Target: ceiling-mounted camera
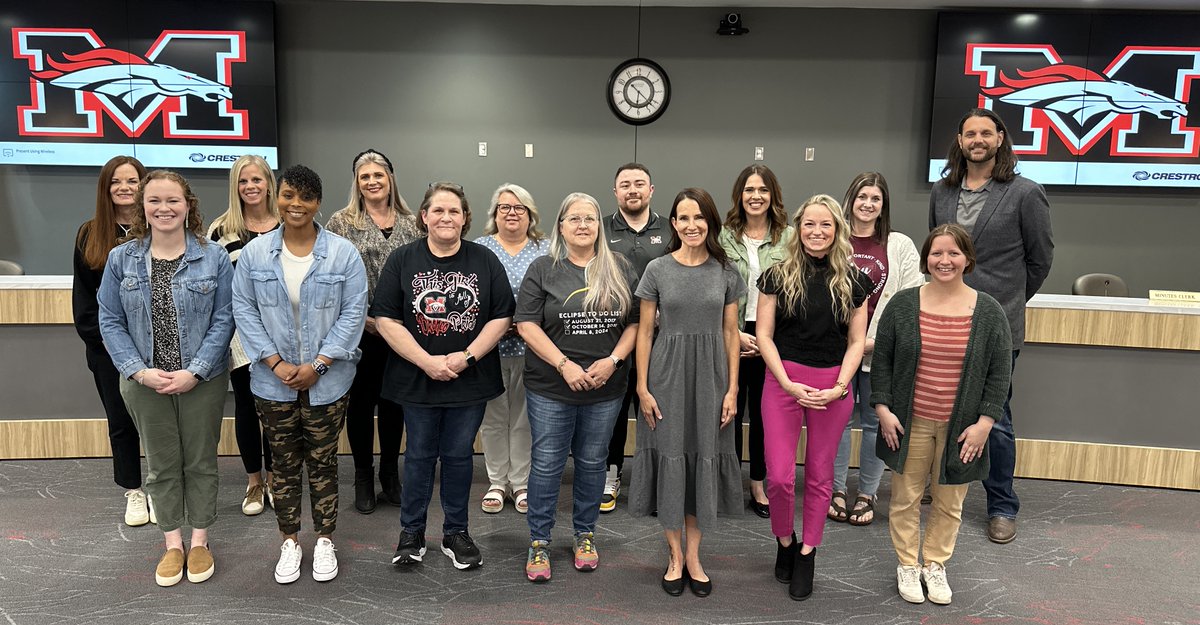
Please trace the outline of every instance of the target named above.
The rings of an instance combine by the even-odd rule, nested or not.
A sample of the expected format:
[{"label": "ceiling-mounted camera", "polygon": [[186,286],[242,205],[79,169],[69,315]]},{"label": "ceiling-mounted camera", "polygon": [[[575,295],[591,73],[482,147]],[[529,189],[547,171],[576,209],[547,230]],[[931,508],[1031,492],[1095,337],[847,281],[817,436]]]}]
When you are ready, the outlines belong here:
[{"label": "ceiling-mounted camera", "polygon": [[730,13],[726,14],[721,18],[717,32],[718,35],[727,36],[736,36],[748,33],[749,29],[743,26],[740,13]]}]

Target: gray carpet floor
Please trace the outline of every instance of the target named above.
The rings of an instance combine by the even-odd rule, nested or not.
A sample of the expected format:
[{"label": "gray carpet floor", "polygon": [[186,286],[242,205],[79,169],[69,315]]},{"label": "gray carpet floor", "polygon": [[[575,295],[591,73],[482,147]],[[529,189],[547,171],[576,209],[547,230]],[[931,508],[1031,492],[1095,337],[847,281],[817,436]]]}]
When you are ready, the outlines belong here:
[{"label": "gray carpet floor", "polygon": [[772,577],[774,546],[768,522],[747,513],[704,535],[705,565],[715,587],[711,597],[667,597],[658,584],[666,561],[666,547],[657,520],[633,518],[623,508],[601,517],[597,533],[602,565],[592,574],[573,571],[570,555],[570,468],[565,476],[553,547],[554,579],[546,585],[529,584],[522,575],[528,536],[525,519],[509,506],[499,515],[483,515],[476,501],[486,488],[482,459],[477,456],[471,513],[472,531],[484,554],[482,569],[458,572],[439,551],[441,514],[436,498],[430,514],[429,553],[423,565],[399,571],[389,565],[398,531],[399,509],[383,505],[372,515],[358,515],[352,507],[350,458],[341,458],[343,499],[336,536],[341,575],[333,582],[319,583],[310,578],[311,532],[300,535],[306,551],[304,574],[297,583],[280,587],[271,577],[280,544],[272,511],[248,519],[239,512],[244,479],[238,458],[221,458],[220,518],[210,531],[217,573],[204,584],[157,588],[152,578],[163,538],[153,525],[131,528],[122,524],[124,497],[110,481],[111,463],[101,459],[0,462],[0,625],[86,624],[99,625],[288,623],[293,624],[460,623],[502,624],[609,623],[854,624],[1200,625],[1200,493],[1018,479],[1022,508],[1017,541],[996,546],[985,539],[983,489],[971,486],[956,553],[947,570],[955,595],[951,606],[911,605],[897,597],[894,580],[895,558],[887,531],[888,479],[885,475],[876,523],[864,528],[829,522],[816,561],[816,591],[808,601],[795,603]]}]

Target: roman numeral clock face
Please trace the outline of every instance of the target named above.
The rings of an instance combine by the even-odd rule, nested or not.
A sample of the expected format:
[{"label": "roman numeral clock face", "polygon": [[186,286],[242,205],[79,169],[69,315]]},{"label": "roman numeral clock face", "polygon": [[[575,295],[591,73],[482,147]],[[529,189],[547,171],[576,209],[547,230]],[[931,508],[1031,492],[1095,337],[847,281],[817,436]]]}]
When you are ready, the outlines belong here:
[{"label": "roman numeral clock face", "polygon": [[609,106],[618,119],[633,125],[644,125],[652,122],[662,115],[670,102],[671,90],[669,79],[661,66],[647,59],[635,58],[621,63],[613,72],[609,80],[607,93]]}]

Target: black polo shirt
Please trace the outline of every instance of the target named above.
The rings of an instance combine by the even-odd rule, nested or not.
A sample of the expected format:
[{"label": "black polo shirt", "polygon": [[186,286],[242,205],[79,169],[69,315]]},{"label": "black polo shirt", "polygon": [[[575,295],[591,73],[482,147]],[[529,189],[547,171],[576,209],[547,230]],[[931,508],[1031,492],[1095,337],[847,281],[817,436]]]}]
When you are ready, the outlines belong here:
[{"label": "black polo shirt", "polygon": [[665,254],[671,238],[670,222],[651,211],[649,221],[641,231],[633,231],[619,210],[605,220],[605,233],[610,250],[623,254],[633,265],[639,277],[643,274],[650,261]]}]

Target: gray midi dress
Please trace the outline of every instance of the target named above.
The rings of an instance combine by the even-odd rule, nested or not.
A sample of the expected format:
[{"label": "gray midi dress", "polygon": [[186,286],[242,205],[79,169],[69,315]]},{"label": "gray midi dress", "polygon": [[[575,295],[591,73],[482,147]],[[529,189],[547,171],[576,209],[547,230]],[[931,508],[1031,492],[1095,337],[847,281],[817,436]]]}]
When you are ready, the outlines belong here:
[{"label": "gray midi dress", "polygon": [[728,366],[722,331],[724,307],[746,294],[746,285],[733,266],[724,267],[712,257],[697,267],[684,266],[669,254],[650,262],[635,293],[642,300],[656,301],[659,314],[659,331],[652,348],[648,370],[648,390],[656,401],[663,417],[652,431],[639,413],[637,417],[637,446],[629,472],[631,476],[630,510],[634,516],[646,516],[656,512],[664,529],[682,529],[685,515],[695,515],[702,530],[714,524],[718,515],[740,515],[742,508],[741,464],[735,452],[733,424],[720,428],[721,402],[728,388]]}]

